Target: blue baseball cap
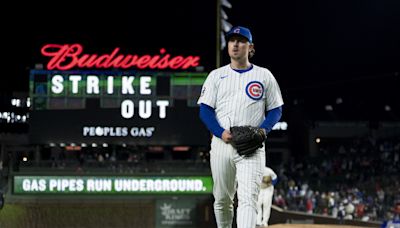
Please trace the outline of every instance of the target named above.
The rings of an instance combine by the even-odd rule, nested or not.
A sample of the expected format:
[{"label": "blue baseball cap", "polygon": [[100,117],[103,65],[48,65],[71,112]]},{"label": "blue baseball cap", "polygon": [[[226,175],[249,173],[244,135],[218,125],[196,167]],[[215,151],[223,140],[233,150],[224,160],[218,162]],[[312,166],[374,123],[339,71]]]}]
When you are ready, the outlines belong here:
[{"label": "blue baseball cap", "polygon": [[239,35],[245,37],[251,44],[252,42],[252,36],[250,30],[248,28],[240,26],[235,26],[237,27],[233,27],[226,35],[227,40],[229,40],[229,38],[235,35]]}]

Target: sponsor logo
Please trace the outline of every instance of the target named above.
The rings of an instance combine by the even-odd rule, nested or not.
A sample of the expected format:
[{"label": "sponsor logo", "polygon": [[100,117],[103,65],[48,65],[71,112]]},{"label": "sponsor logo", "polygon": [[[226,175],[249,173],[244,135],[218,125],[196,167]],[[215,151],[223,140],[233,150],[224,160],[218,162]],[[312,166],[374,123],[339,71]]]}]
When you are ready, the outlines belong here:
[{"label": "sponsor logo", "polygon": [[193,223],[190,214],[192,210],[192,208],[182,207],[177,206],[179,205],[174,205],[165,203],[161,206],[160,207],[162,217],[163,215],[163,220],[161,221],[162,225],[178,225],[176,226],[183,225],[190,225]]}]

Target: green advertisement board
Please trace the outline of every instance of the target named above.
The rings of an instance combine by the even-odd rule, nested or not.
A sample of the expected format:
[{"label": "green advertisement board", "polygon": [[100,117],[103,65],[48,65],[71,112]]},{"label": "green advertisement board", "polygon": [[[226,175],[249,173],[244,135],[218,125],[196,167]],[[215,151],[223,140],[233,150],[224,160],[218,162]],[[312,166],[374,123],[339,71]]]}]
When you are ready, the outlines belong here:
[{"label": "green advertisement board", "polygon": [[150,195],[161,194],[183,194],[187,195],[194,194],[212,194],[212,180],[211,176],[190,176],[186,177],[176,176],[171,177],[161,176],[139,177],[125,176],[13,176],[13,194],[26,195],[93,195],[100,194],[115,195],[138,194],[146,194]]}]

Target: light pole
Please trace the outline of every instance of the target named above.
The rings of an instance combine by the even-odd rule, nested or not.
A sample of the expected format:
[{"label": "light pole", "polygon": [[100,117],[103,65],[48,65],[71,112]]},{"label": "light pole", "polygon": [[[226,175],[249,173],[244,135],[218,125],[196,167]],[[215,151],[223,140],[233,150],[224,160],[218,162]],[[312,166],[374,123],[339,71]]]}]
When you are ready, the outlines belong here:
[{"label": "light pole", "polygon": [[217,14],[216,21],[216,68],[219,68],[221,65],[221,50],[225,49],[226,43],[224,33],[228,32],[232,27],[232,25],[227,21],[228,17],[223,8],[224,7],[228,8],[232,8],[232,5],[227,1],[229,0],[217,0],[217,5],[216,10],[217,8],[216,16]]}]

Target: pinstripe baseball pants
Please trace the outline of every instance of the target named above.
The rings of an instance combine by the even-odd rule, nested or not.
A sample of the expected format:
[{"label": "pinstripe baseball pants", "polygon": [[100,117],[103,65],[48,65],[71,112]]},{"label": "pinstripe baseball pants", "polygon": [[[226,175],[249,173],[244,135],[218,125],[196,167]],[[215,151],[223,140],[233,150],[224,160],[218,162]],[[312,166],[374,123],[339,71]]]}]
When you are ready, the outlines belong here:
[{"label": "pinstripe baseball pants", "polygon": [[233,208],[234,197],[237,189],[238,200],[237,217],[237,228],[253,228],[256,226],[257,212],[257,203],[262,177],[262,169],[265,165],[265,146],[261,147],[252,157],[245,157],[238,155],[236,151],[231,144],[227,144],[217,137],[213,137],[211,142],[210,161],[211,168],[214,185],[213,188],[213,194],[215,199],[214,204],[214,210],[218,228],[231,228],[234,214]]}]

